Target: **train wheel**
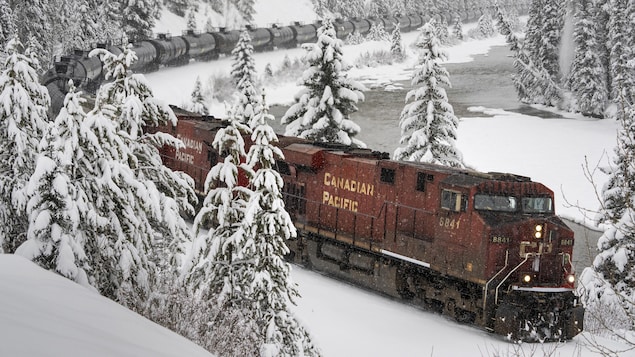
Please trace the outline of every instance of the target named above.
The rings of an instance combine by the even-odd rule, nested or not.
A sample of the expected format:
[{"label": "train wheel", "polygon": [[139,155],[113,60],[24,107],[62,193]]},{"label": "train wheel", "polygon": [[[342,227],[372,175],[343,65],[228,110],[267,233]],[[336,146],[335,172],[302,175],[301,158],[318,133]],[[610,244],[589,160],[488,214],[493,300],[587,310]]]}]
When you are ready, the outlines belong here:
[{"label": "train wheel", "polygon": [[407,269],[406,270],[403,266],[399,266],[396,271],[395,282],[397,292],[402,299],[409,301],[415,297],[415,293],[410,289],[409,276]]}]

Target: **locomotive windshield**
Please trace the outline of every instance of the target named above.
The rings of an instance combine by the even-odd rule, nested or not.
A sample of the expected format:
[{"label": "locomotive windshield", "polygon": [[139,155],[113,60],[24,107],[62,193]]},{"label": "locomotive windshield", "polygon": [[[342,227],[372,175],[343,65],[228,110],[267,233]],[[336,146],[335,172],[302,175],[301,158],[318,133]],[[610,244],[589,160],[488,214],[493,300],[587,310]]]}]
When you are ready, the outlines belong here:
[{"label": "locomotive windshield", "polygon": [[553,210],[553,203],[551,197],[522,197],[522,206],[523,212],[528,213],[551,213]]},{"label": "locomotive windshield", "polygon": [[474,208],[477,210],[498,211],[507,212],[513,212],[517,210],[517,201],[516,197],[510,196],[493,195],[479,194],[474,195]]}]

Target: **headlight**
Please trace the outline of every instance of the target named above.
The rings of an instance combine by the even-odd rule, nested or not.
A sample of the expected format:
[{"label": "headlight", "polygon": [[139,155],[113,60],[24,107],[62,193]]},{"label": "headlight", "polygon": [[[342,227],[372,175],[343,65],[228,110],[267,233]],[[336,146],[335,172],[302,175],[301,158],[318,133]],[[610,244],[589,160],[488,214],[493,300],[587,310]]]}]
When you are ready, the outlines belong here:
[{"label": "headlight", "polygon": [[522,279],[524,283],[530,283],[532,278],[531,275],[527,274],[525,274]]},{"label": "headlight", "polygon": [[534,237],[537,239],[543,238],[542,237],[543,226],[539,224],[534,227]]},{"label": "headlight", "polygon": [[566,278],[566,281],[571,284],[575,283],[575,279],[576,280],[574,275],[573,274],[569,274]]}]

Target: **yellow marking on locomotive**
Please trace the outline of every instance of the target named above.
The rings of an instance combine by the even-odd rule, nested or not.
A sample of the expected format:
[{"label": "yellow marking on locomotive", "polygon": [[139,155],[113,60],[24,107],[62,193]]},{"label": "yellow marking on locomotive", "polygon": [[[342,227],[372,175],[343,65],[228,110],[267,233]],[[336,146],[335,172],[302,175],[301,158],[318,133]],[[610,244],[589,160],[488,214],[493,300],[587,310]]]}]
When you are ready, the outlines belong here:
[{"label": "yellow marking on locomotive", "polygon": [[365,195],[374,196],[374,185],[372,184],[350,179],[343,177],[339,177],[332,174],[327,171],[324,176],[324,185],[333,187],[351,192],[365,194]]},{"label": "yellow marking on locomotive", "polygon": [[323,199],[322,203],[334,207],[346,209],[357,213],[359,203],[358,201],[330,194],[328,191],[323,191]]}]

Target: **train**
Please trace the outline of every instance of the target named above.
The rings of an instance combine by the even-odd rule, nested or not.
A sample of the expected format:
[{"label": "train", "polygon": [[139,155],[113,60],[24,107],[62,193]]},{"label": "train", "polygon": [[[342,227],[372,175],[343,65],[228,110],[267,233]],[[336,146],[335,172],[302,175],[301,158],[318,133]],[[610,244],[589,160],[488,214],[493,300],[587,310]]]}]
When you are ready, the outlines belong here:
[{"label": "train", "polygon": [[[279,136],[278,146],[286,158],[275,165],[284,181],[284,203],[298,231],[297,237],[289,241],[289,261],[410,303],[440,312],[462,323],[472,324],[514,341],[570,340],[583,330],[584,309],[575,293],[576,279],[572,262],[574,232],[556,215],[553,191],[528,177],[509,173],[482,172],[423,163],[392,160],[384,153],[337,144],[318,143],[295,137]],[[229,122],[175,108],[179,124],[148,129],[170,133],[185,143],[184,149],[161,148],[164,164],[174,170],[185,172],[195,180],[197,192],[203,196],[203,185],[210,168],[224,158],[210,146],[217,132]],[[250,144],[250,136],[245,136],[247,151]]]},{"label": "train", "polygon": [[[192,61],[210,61],[230,54],[238,41],[242,30],[230,30],[221,28],[217,31],[200,33],[192,31],[187,31],[178,37],[160,33],[156,38],[137,41],[130,44],[138,59],[130,68],[131,72],[144,73],[155,71],[165,66],[178,66],[185,65]],[[73,80],[74,86],[86,93],[95,93],[104,79],[103,67],[99,58],[89,56],[90,51],[76,50],[72,53],[61,56],[55,60],[53,65],[41,76],[40,81],[48,90],[51,100],[51,108],[49,113],[52,117],[57,114],[62,106],[68,87],[69,80]],[[485,8],[477,7],[475,1],[459,0],[456,7],[437,10],[424,14],[389,15],[364,19],[338,19],[334,22],[337,39],[346,39],[353,31],[365,36],[373,25],[381,23],[388,34],[398,25],[402,32],[412,31],[417,29],[432,18],[452,23],[458,16],[464,21],[475,21],[486,11],[493,11]],[[292,48],[304,43],[317,41],[317,29],[322,24],[318,22],[306,24],[298,22],[285,26],[273,24],[269,27],[247,27],[255,51],[266,51],[282,48]],[[507,2],[503,7],[507,9],[515,8],[521,14],[528,12],[528,1]],[[102,44],[100,48],[105,48],[115,54],[121,54],[122,46]]]}]

